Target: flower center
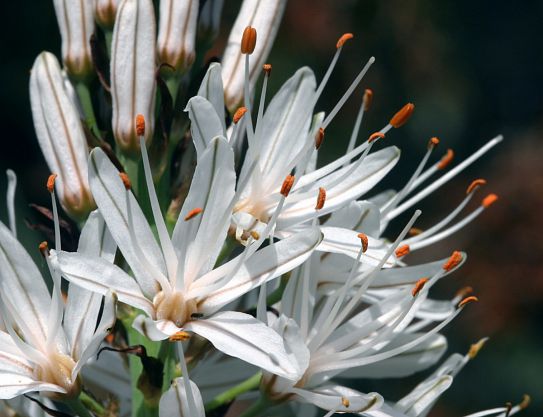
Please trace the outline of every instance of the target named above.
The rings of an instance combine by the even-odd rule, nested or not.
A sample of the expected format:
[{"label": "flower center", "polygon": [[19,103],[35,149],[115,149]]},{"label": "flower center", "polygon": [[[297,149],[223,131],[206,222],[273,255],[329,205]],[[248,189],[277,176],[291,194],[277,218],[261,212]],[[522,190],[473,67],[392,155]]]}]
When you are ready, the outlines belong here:
[{"label": "flower center", "polygon": [[173,322],[178,327],[182,327],[185,323],[191,319],[191,315],[197,312],[197,305],[195,299],[186,300],[181,292],[175,291],[169,294],[165,294],[162,290],[155,297],[153,301],[157,312],[157,319],[162,320],[168,320]]},{"label": "flower center", "polygon": [[78,396],[81,388],[79,378],[72,382],[72,371],[76,364],[70,356],[56,351],[55,353],[48,355],[49,359],[49,363],[45,366],[39,367],[37,370],[37,378],[42,381],[51,383],[59,386],[65,389],[67,392],[66,394],[52,393],[43,393],[47,396],[54,399],[65,397],[73,398]]}]

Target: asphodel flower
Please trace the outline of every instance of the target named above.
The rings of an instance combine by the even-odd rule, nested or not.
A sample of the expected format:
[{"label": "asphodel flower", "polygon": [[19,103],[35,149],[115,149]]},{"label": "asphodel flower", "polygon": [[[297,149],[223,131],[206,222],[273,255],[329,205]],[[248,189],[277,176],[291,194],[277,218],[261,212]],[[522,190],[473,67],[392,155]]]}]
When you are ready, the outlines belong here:
[{"label": "asphodel flower", "polygon": [[[268,235],[255,236],[244,252],[223,265],[215,267],[229,227],[236,182],[233,151],[224,138],[217,137],[209,145],[199,160],[190,189],[171,237],[168,233],[161,213],[153,183],[146,148],[142,147],[145,176],[155,223],[159,239],[159,245],[130,189],[130,185],[127,175],[119,172],[99,148],[91,152],[89,173],[92,192],[111,232],[133,273],[133,277],[115,265],[100,258],[65,252],[53,253],[54,262],[69,281],[102,294],[113,288],[120,300],[145,312],[134,320],[133,327],[152,340],[176,339],[176,333],[190,331],[208,339],[218,350],[289,378],[295,373],[279,336],[272,330],[248,314],[231,311],[218,311],[224,306],[254,288],[289,271],[307,259],[320,240],[320,233],[317,228],[310,229],[261,250],[257,250]],[[140,139],[143,143],[143,120],[138,118]]]},{"label": "asphodel flower", "polygon": [[56,58],[50,52],[42,52],[36,59],[32,68],[30,79],[30,97],[33,119],[36,133],[42,152],[51,171],[58,174],[59,180],[56,184],[57,190],[62,206],[69,215],[76,219],[84,219],[95,206],[88,186],[88,150],[86,138],[81,121],[77,105],[74,101],[74,97],[66,87],[69,81],[64,78],[59,64]]},{"label": "asphodel flower", "polygon": [[[97,351],[100,344],[115,321],[115,308],[114,297],[110,292],[106,296],[99,322],[98,320],[103,297],[72,285],[68,289],[67,301],[65,306],[61,292],[61,276],[48,264],[54,284],[51,296],[36,264],[11,231],[0,222],[0,306],[6,330],[0,332],[0,399],[8,399],[33,391],[58,399],[68,399],[78,396],[81,388],[79,373],[82,367]],[[82,254],[91,254],[113,260],[115,247],[104,233],[103,221],[98,214],[90,216],[82,232],[78,250]],[[52,195],[54,217],[58,219],[53,187],[49,184]],[[47,243],[42,243],[39,248],[48,260]],[[56,227],[56,246],[60,248],[59,231]]]},{"label": "asphodel flower", "polygon": [[115,19],[120,0],[94,0],[94,16],[97,23],[101,26],[106,29],[112,29],[115,22]]},{"label": "asphodel flower", "polygon": [[142,114],[145,118],[147,125],[145,133],[145,140],[148,145],[152,138],[154,123],[155,89],[156,29],[153,4],[151,0],[123,0],[118,7],[113,34],[111,64],[112,125],[113,133],[117,144],[124,153],[139,154],[139,140],[137,135],[135,122],[137,114]]},{"label": "asphodel flower", "polygon": [[69,75],[76,78],[85,78],[91,74],[93,67],[90,43],[90,37],[94,32],[94,18],[91,0],[54,0],[54,5],[61,36],[62,42],[62,54],[64,65]]},{"label": "asphodel flower", "polygon": [[167,64],[172,67],[177,71],[185,72],[193,63],[195,56],[195,46],[196,34],[199,6],[199,0],[187,0],[183,1],[175,0],[162,0],[160,3],[157,47],[158,61],[161,64]]},{"label": "asphodel flower", "polygon": [[249,88],[251,92],[259,76],[262,65],[266,62],[276,36],[286,4],[286,0],[244,0],[229,37],[222,61],[222,73],[224,85],[224,91],[226,106],[233,113],[244,101],[244,72],[245,58],[241,50],[243,34],[247,26],[254,28],[258,34],[258,38],[251,52],[252,58],[249,68]]}]

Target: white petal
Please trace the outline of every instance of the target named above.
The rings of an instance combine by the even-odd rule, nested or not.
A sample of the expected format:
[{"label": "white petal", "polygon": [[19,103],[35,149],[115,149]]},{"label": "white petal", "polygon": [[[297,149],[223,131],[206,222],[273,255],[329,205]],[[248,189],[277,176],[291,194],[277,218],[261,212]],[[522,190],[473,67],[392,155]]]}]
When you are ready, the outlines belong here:
[{"label": "white petal", "polygon": [[212,103],[203,97],[195,96],[190,99],[184,111],[188,112],[191,123],[190,128],[193,141],[199,158],[210,143],[212,139],[218,136],[225,136],[226,132],[224,126]]},{"label": "white petal", "polygon": [[[211,63],[203,79],[198,91],[197,95],[206,98],[213,106],[216,113],[221,121],[224,132],[226,132],[225,117],[224,93],[221,72],[221,64],[216,62]],[[213,0],[208,0],[204,6],[204,9],[209,8],[209,3],[214,3]]]},{"label": "white petal", "polygon": [[415,390],[398,402],[395,408],[399,411],[404,413],[408,416],[415,417],[419,416],[427,411],[432,406],[442,393],[448,389],[451,386],[453,379],[450,375],[441,375],[427,380],[417,386]]},{"label": "white petal", "polygon": [[270,372],[288,379],[294,379],[297,375],[297,368],[291,361],[283,343],[283,339],[273,330],[251,316],[240,312],[220,312],[208,318],[191,321],[185,325],[185,329],[192,331],[211,342],[217,349],[228,355],[236,357]]},{"label": "white petal", "polygon": [[[191,291],[198,291],[205,295],[199,306],[202,312],[208,314],[217,310],[223,306],[262,284],[291,270],[306,260],[323,238],[318,228],[313,228],[287,238],[258,251],[245,262],[235,274],[228,284],[222,288],[214,291],[210,294],[206,294],[205,287],[198,287],[199,280]],[[204,276],[201,283],[205,283],[205,276]],[[229,262],[236,262],[236,258]]]},{"label": "white petal", "polygon": [[[89,159],[89,180],[92,192],[100,211],[104,214],[104,218],[111,233],[145,295],[151,298],[155,295],[158,289],[156,281],[156,274],[160,273],[166,276],[166,268],[162,253],[142,211],[132,193],[127,192],[119,176],[119,172],[101,149],[97,148],[91,152]],[[156,271],[150,271],[140,257],[145,256],[147,260]],[[129,206],[131,210],[131,221],[129,221],[129,215],[127,207],[127,195],[129,199]],[[135,239],[131,238],[130,228],[132,229]]]},{"label": "white petal", "polygon": [[196,410],[190,410],[189,401],[187,397],[185,384],[187,380],[183,377],[179,377],[174,380],[171,386],[161,397],[159,407],[159,417],[205,417],[204,404],[198,386],[193,382],[189,380],[194,399]]},{"label": "white petal", "polygon": [[332,213],[330,217],[325,224],[328,227],[339,227],[364,232],[366,235],[378,238],[380,233],[380,212],[378,206],[369,201],[353,201],[341,209],[340,209]]},{"label": "white petal", "polygon": [[64,389],[59,386],[53,384],[36,381],[30,376],[14,373],[0,372],[0,399],[10,399],[28,392],[37,391],[44,391],[66,393]]},{"label": "white petal", "polygon": [[309,365],[310,357],[310,352],[300,332],[300,329],[296,321],[283,315],[281,315],[273,324],[272,328],[284,339],[286,351],[289,356],[292,363],[297,367],[298,375],[297,380],[303,376]]},{"label": "white petal", "polygon": [[363,394],[339,385],[331,385],[318,388],[320,389],[312,391],[297,388],[293,388],[292,392],[296,394],[302,401],[314,404],[318,407],[327,410],[332,410],[337,412],[360,413],[379,408],[383,403],[383,399],[379,394],[375,393]]},{"label": "white petal", "polygon": [[21,352],[8,334],[0,330],[0,372],[9,372],[32,375],[33,373],[33,365],[25,357],[21,355]]},{"label": "white petal", "polygon": [[96,211],[91,212],[81,232],[77,251],[82,254],[102,257],[110,262],[114,261],[117,246],[111,234],[108,229],[101,213],[97,209]]},{"label": "white petal", "polygon": [[152,341],[160,341],[166,339],[170,336],[179,331],[184,330],[176,326],[172,321],[168,320],[154,320],[150,318],[143,315],[139,315],[133,322],[132,327]]}]

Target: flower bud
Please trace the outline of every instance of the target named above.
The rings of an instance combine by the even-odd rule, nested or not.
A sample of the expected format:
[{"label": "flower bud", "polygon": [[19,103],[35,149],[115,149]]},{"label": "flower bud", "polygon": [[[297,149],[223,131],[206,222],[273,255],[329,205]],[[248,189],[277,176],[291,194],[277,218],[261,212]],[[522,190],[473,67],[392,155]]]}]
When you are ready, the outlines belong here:
[{"label": "flower bud", "polygon": [[215,39],[218,36],[224,0],[206,0],[200,12],[198,27],[198,36],[205,42],[211,44]]},{"label": "flower bud", "polygon": [[54,0],[54,5],[60,32],[62,41],[62,53],[64,65],[69,75],[78,78],[84,78],[91,74],[93,68],[90,44],[90,37],[94,31],[94,19],[92,7],[92,3],[87,0],[82,1],[66,0]]},{"label": "flower bud", "polygon": [[105,29],[112,29],[115,22],[115,19],[120,0],[94,0],[94,13],[95,19],[98,24]]},{"label": "flower bud", "polygon": [[241,44],[243,33],[247,26],[253,27],[258,35],[258,41],[251,55],[250,64],[250,74],[249,83],[252,90],[261,71],[260,70],[266,61],[276,36],[286,4],[286,0],[268,0],[264,1],[254,0],[244,0],[242,6],[228,40],[222,63],[222,73],[225,92],[226,107],[232,112],[243,102],[244,90],[244,65],[245,59],[241,55]]},{"label": "flower bud", "polygon": [[156,31],[153,5],[151,0],[123,0],[119,5],[113,33],[111,67],[112,125],[115,139],[119,147],[126,153],[139,154],[139,141],[136,131],[136,115],[140,114],[144,117],[147,126],[145,134],[146,143],[149,144],[153,134],[154,120],[155,90],[156,86],[155,75],[155,35]]},{"label": "flower bud", "polygon": [[195,55],[195,43],[199,4],[199,0],[161,0],[159,11],[159,23],[157,47],[158,51],[158,61],[161,63],[167,63],[178,71],[184,72],[192,65]]},{"label": "flower bud", "polygon": [[88,156],[88,150],[84,132],[77,109],[66,88],[65,82],[59,63],[53,54],[44,51],[36,59],[32,68],[30,80],[30,97],[33,120],[39,144],[49,167],[50,171],[58,174],[58,179],[55,184],[59,199],[66,212],[75,219],[83,219],[95,206],[89,189],[87,160]]}]

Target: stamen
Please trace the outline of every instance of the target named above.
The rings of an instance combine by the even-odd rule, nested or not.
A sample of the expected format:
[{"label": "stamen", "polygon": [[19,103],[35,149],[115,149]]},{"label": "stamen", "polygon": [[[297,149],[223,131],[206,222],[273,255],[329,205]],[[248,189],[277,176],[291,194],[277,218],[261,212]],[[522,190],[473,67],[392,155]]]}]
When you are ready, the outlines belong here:
[{"label": "stamen", "polygon": [[184,220],[187,221],[195,217],[199,214],[202,213],[203,209],[201,208],[195,208],[191,210],[190,210],[185,217]]},{"label": "stamen", "polygon": [[373,91],[370,89],[365,89],[364,95],[363,98],[363,105],[364,111],[368,111],[370,109],[373,99]]},{"label": "stamen", "polygon": [[413,227],[413,228],[410,229],[408,233],[411,236],[416,236],[422,233],[423,233],[423,231],[422,229]]},{"label": "stamen", "polygon": [[343,47],[346,42],[354,37],[355,36],[351,33],[345,33],[339,38],[336,44],[336,48],[338,49]]},{"label": "stamen", "polygon": [[245,107],[241,107],[237,109],[233,117],[233,123],[236,124],[240,121],[240,119],[244,116],[247,111],[247,108]]},{"label": "stamen", "polygon": [[461,252],[458,251],[454,251],[450,257],[445,263],[442,267],[446,272],[450,271],[456,267],[462,260],[462,256]]},{"label": "stamen", "polygon": [[263,66],[263,70],[265,73],[267,77],[269,77],[271,73],[272,69],[272,65],[270,64],[264,64]]},{"label": "stamen", "polygon": [[294,183],[295,179],[296,178],[292,175],[287,175],[282,185],[280,192],[285,198],[288,196]]},{"label": "stamen", "polygon": [[14,237],[17,238],[16,222],[15,207],[15,194],[17,182],[17,178],[15,173],[10,168],[6,172],[8,180],[7,192],[6,199],[8,215],[10,229]]},{"label": "stamen", "polygon": [[169,337],[168,340],[171,342],[182,342],[190,339],[192,337],[191,336],[188,332],[182,331],[178,331]]},{"label": "stamen", "polygon": [[437,169],[442,170],[446,168],[452,161],[454,157],[454,151],[451,149],[447,149],[447,151],[440,161],[437,166]]},{"label": "stamen", "polygon": [[474,359],[477,355],[478,353],[484,345],[488,340],[488,338],[484,338],[473,344],[471,345],[467,354],[470,359]]},{"label": "stamen", "polygon": [[524,394],[521,403],[519,403],[519,408],[522,410],[527,408],[531,402],[531,398],[528,394]]},{"label": "stamen", "polygon": [[317,149],[318,150],[321,146],[324,139],[325,133],[324,129],[322,127],[320,128],[319,128],[316,135],[315,136],[315,149]]},{"label": "stamen", "polygon": [[440,142],[439,138],[435,137],[433,137],[429,140],[428,144],[428,148],[430,149],[436,147],[439,143]]},{"label": "stamen", "polygon": [[[365,111],[368,109],[371,103],[373,94],[371,90],[366,89],[356,118],[354,127],[350,137],[347,149],[346,154],[348,154],[353,150],[356,143]],[[346,161],[343,166],[344,167],[350,163]]]},{"label": "stamen", "polygon": [[466,287],[462,287],[460,290],[459,289],[455,295],[455,298],[463,299],[464,298],[470,294],[473,293],[473,288],[470,286],[464,286]]},{"label": "stamen", "polygon": [[124,186],[127,191],[130,190],[131,190],[131,182],[128,175],[124,172],[120,172],[119,175],[120,178],[123,183]]},{"label": "stamen", "polygon": [[412,115],[415,107],[413,103],[408,103],[393,116],[390,121],[389,124],[395,128],[398,128],[404,125],[409,119]]},{"label": "stamen", "polygon": [[400,258],[405,256],[410,253],[410,249],[409,245],[403,245],[396,249],[395,254],[397,258]]},{"label": "stamen", "polygon": [[136,126],[136,134],[139,136],[144,136],[145,134],[145,119],[143,115],[142,114],[138,114],[137,113],[135,122]]},{"label": "stamen", "polygon": [[498,196],[495,194],[490,194],[484,198],[482,202],[482,206],[485,208],[487,208],[498,200]]},{"label": "stamen", "polygon": [[376,140],[380,139],[385,138],[385,134],[380,132],[376,132],[372,134],[371,134],[368,139],[368,143],[371,143],[375,141]]},{"label": "stamen", "polygon": [[46,258],[49,256],[48,242],[44,241],[39,244],[39,250],[43,257]]},{"label": "stamen", "polygon": [[48,178],[46,186],[47,186],[47,191],[48,189],[49,193],[53,193],[56,179],[57,178],[57,174],[52,173]]},{"label": "stamen", "polygon": [[362,251],[364,254],[367,250],[369,241],[367,235],[363,233],[360,233],[356,236],[361,240],[362,247]]},{"label": "stamen", "polygon": [[272,68],[271,64],[266,64],[262,66],[265,73],[265,76],[263,81],[257,117],[256,125],[256,129],[255,136],[259,139],[262,126],[261,121],[263,117],[264,108],[265,104],[265,99],[267,91],[268,80],[270,76]]},{"label": "stamen", "polygon": [[412,296],[414,297],[422,290],[425,285],[425,284],[430,280],[426,277],[419,279],[412,290]]},{"label": "stamen", "polygon": [[487,182],[486,180],[482,179],[476,179],[469,185],[466,191],[466,194],[470,194],[471,193],[481,186],[486,184]]},{"label": "stamen", "polygon": [[459,308],[461,308],[468,304],[472,302],[477,302],[480,300],[475,296],[471,296],[464,298],[458,305]]},{"label": "stamen", "polygon": [[260,239],[260,235],[257,231],[253,230],[249,232],[251,233],[250,234],[252,238],[256,240]]},{"label": "stamen", "polygon": [[347,408],[350,406],[350,402],[346,397],[342,397],[341,400],[343,406]]},{"label": "stamen", "polygon": [[326,197],[326,191],[324,188],[320,187],[317,199],[317,204],[316,202],[315,210],[319,210],[323,208],[325,203]]},{"label": "stamen", "polygon": [[256,29],[250,26],[247,26],[244,31],[242,36],[241,45],[241,54],[252,54],[254,51],[256,45],[257,35]]}]

